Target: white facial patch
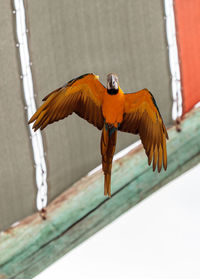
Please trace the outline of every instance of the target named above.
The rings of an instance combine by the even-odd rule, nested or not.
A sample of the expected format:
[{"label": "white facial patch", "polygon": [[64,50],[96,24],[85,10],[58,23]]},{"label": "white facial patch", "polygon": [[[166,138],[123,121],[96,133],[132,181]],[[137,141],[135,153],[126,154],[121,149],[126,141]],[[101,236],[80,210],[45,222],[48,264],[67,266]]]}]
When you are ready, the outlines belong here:
[{"label": "white facial patch", "polygon": [[112,87],[115,89],[118,89],[118,83],[115,79],[112,83]]},{"label": "white facial patch", "polygon": [[108,77],[107,86],[108,89],[116,89],[117,91],[118,87],[118,79],[116,75],[113,74]]}]

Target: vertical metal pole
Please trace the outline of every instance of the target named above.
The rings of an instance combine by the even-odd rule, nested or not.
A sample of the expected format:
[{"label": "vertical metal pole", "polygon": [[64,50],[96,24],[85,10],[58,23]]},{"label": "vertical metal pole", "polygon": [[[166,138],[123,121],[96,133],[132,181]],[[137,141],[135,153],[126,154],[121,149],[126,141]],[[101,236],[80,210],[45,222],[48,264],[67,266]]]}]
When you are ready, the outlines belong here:
[{"label": "vertical metal pole", "polygon": [[[19,51],[21,67],[21,74],[20,78],[22,79],[25,105],[25,108],[27,112],[27,119],[29,120],[30,118],[36,110],[35,96],[34,93],[33,82],[31,68],[31,64],[29,52],[27,36],[28,30],[26,26],[26,18],[24,4],[23,0],[14,0],[14,8],[13,13],[16,18],[16,30],[17,40],[16,47],[18,47]],[[29,129],[32,146],[36,173],[36,184],[38,189],[36,205],[38,210],[41,210],[45,208],[47,204],[47,173],[43,143],[42,137],[40,131],[34,132],[32,129],[32,125],[29,125]]]}]

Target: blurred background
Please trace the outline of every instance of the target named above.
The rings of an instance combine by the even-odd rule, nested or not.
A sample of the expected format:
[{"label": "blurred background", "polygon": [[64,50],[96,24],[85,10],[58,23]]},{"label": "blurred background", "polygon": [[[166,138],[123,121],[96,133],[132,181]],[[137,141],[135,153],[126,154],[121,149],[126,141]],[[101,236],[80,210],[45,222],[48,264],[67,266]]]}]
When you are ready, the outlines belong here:
[{"label": "blurred background", "polygon": [[[42,0],[14,0],[1,2],[0,33],[0,89],[1,95],[0,108],[1,112],[0,123],[1,128],[0,163],[0,231],[6,230],[14,223],[36,212],[41,198],[38,188],[41,179],[45,179],[45,193],[49,203],[90,171],[100,164],[100,131],[74,114],[65,120],[48,126],[42,133],[37,135],[37,142],[40,152],[42,177],[38,177],[34,142],[34,137],[29,130],[27,123],[31,112],[42,103],[42,98],[71,79],[86,73],[93,72],[100,76],[100,81],[105,85],[107,73],[114,72],[118,74],[121,88],[126,92],[134,92],[147,87],[154,95],[167,128],[172,126],[178,118],[190,111],[200,100],[200,82],[199,78],[200,56],[200,11],[199,0],[83,0]],[[51,278],[55,276],[77,278],[83,273],[86,278],[93,278],[95,270],[99,270],[96,278],[112,276],[131,278],[200,278],[199,266],[200,226],[198,217],[200,210],[198,201],[199,195],[199,166],[178,178],[125,214],[110,225],[71,252],[64,258],[36,278]],[[137,136],[119,133],[117,148],[117,153],[138,140]]]}]

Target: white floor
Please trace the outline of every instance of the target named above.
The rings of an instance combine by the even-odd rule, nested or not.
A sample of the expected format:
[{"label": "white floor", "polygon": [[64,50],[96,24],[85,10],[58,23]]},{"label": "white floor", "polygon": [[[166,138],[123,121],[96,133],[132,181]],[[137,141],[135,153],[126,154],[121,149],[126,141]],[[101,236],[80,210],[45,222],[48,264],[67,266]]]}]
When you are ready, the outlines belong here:
[{"label": "white floor", "polygon": [[194,168],[170,183],[130,210],[115,221],[55,263],[35,278],[40,279],[63,278],[77,279],[81,278],[94,279],[120,278],[131,279],[192,279],[200,279],[200,164]]}]

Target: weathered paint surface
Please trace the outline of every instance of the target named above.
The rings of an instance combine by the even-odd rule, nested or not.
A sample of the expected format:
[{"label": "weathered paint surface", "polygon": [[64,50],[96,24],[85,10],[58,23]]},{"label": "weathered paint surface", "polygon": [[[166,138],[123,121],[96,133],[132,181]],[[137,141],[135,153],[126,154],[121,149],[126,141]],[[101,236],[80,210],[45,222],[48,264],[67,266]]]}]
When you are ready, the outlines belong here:
[{"label": "weathered paint surface", "polygon": [[101,171],[82,179],[52,202],[47,208],[47,219],[43,221],[37,213],[21,221],[17,226],[6,231],[0,234],[0,278],[32,278],[60,257],[62,256],[99,230],[111,222],[124,212],[164,185],[171,180],[196,164],[200,161],[200,109],[192,112],[186,116],[182,123],[182,130],[179,134],[174,127],[169,130],[168,153],[168,168],[166,172],[162,171],[160,174],[152,172],[152,168],[148,166],[146,157],[142,148],[140,147],[135,151],[130,152],[125,156],[114,162],[112,178],[112,199],[105,198],[103,194],[103,176]]},{"label": "weathered paint surface", "polygon": [[183,113],[190,111],[195,104],[200,101],[200,81],[199,77],[200,57],[200,8],[200,4],[199,0],[194,0],[190,1],[184,0],[175,0],[174,3],[177,34],[177,39],[179,51],[180,64],[181,72],[181,77],[183,101]]}]

